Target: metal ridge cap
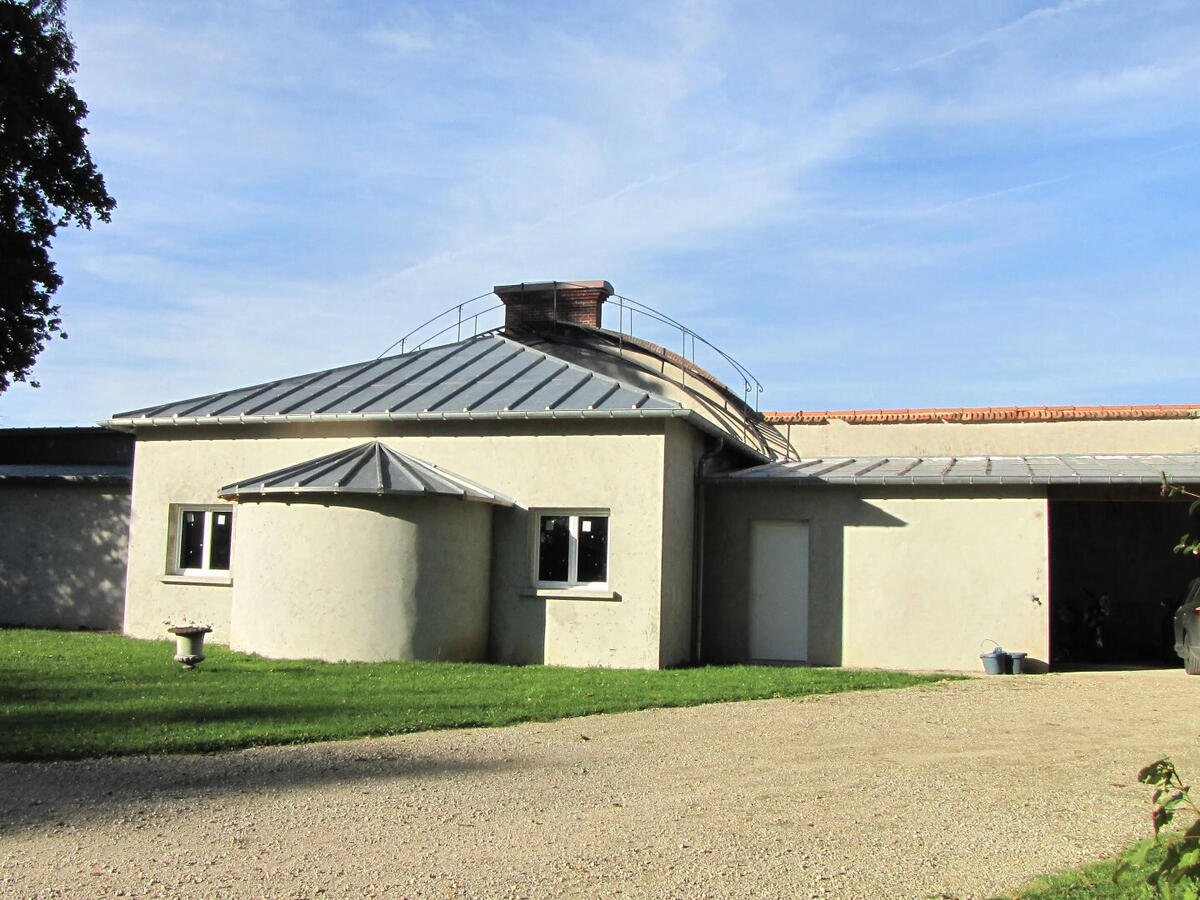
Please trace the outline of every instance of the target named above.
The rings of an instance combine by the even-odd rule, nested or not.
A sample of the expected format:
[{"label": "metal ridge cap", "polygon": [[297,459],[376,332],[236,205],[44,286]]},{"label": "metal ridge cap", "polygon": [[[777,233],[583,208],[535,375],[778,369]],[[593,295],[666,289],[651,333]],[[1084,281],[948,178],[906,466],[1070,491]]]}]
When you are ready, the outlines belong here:
[{"label": "metal ridge cap", "polygon": [[573,342],[620,361],[632,364],[644,372],[660,378],[665,378],[662,371],[646,364],[641,360],[628,357],[617,348],[618,343],[633,348],[641,353],[665,362],[702,381],[724,396],[748,416],[762,419],[762,414],[756,410],[741,396],[720,378],[692,361],[659,344],[620,331],[572,323],[563,323],[587,336],[600,336],[610,342],[606,345],[585,341]]}]

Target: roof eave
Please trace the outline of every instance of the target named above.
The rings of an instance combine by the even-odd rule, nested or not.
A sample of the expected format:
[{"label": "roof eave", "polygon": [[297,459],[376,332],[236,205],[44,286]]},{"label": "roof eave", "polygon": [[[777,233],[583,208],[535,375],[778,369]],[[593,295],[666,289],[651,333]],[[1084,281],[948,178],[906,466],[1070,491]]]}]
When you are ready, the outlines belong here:
[{"label": "roof eave", "polygon": [[118,485],[129,486],[132,482],[132,474],[119,475],[113,474],[0,474],[0,483],[11,484],[34,483],[49,484],[53,483],[70,484],[109,485]]},{"label": "roof eave", "polygon": [[534,421],[596,419],[620,420],[631,419],[684,419],[706,434],[733,441],[753,458],[766,462],[771,458],[731,433],[722,429],[692,410],[680,407],[645,409],[571,410],[518,410],[405,413],[401,412],[304,414],[300,415],[131,417],[100,420],[99,425],[135,434],[139,428],[175,426],[209,427],[213,426],[300,424],[304,423],[325,424],[371,422],[509,421]]},{"label": "roof eave", "polygon": [[420,490],[406,490],[344,487],[336,488],[321,486],[272,486],[238,490],[223,489],[217,493],[221,499],[238,501],[266,497],[276,498],[282,496],[333,496],[350,494],[368,496],[410,496],[419,497],[438,496],[469,502],[482,502],[508,507],[515,505],[515,501],[501,494],[488,495],[465,492],[454,494],[447,492],[439,492],[435,494]]},{"label": "roof eave", "polygon": [[[736,484],[757,484],[806,488],[870,487],[1017,486],[1093,485],[1100,486],[1160,486],[1163,480],[1161,474],[1098,475],[1066,474],[1038,475],[998,475],[948,476],[933,475],[911,476],[896,475],[886,476],[846,476],[827,478],[773,472],[774,463],[755,468],[711,475],[704,479],[705,483]],[[1200,485],[1200,474],[1169,473],[1171,484],[1188,485]]]},{"label": "roof eave", "polygon": [[[1006,476],[967,478],[918,477],[914,478],[895,477],[887,478],[853,477],[835,480],[812,478],[775,478],[764,476],[746,478],[715,475],[704,480],[708,482],[735,483],[768,483],[780,486],[790,484],[798,487],[907,486],[1012,486],[1080,485],[1161,485],[1161,478],[1147,476],[1077,477],[1073,476],[1021,477]],[[1173,483],[1189,485],[1200,484],[1200,476],[1171,479]]]},{"label": "roof eave", "polygon": [[134,430],[141,427],[176,426],[207,426],[354,422],[510,420],[536,420],[594,418],[646,418],[679,417],[690,412],[679,407],[667,408],[618,410],[501,410],[484,412],[476,411],[337,413],[319,413],[268,415],[135,417],[105,419],[97,423],[107,427]]}]

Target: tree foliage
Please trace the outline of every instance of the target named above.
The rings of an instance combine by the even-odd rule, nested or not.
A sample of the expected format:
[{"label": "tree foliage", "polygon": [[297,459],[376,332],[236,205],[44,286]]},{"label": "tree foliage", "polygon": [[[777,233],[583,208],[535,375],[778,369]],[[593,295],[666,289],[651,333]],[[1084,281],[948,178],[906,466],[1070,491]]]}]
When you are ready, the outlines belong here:
[{"label": "tree foliage", "polygon": [[76,70],[75,47],[63,21],[64,0],[0,0],[0,393],[10,386],[11,380],[26,381],[37,356],[53,333],[66,337],[53,296],[63,281],[48,253],[58,228],[69,223],[90,228],[94,216],[107,223],[115,206],[84,142],[88,131],[81,125],[88,111],[69,78]]},{"label": "tree foliage", "polygon": [[[1200,509],[1200,493],[1172,483],[1164,471],[1161,476],[1161,493],[1163,497],[1173,498],[1183,496],[1194,499],[1189,508],[1189,516],[1193,518]],[[1189,554],[1195,556],[1200,556],[1200,536],[1194,536],[1189,532],[1182,535],[1173,549],[1176,554]]]},{"label": "tree foliage", "polygon": [[[1157,867],[1148,873],[1147,879],[1158,895],[1166,899],[1197,900],[1200,896],[1200,808],[1190,796],[1190,787],[1182,781],[1174,765],[1168,759],[1160,759],[1143,768],[1138,775],[1139,782],[1153,786],[1151,820],[1154,831],[1155,845],[1164,846],[1166,851]],[[1140,849],[1118,863],[1112,875],[1114,883],[1131,867],[1140,867],[1146,865],[1151,845],[1143,845]],[[1176,818],[1181,815],[1189,822],[1185,830],[1164,835],[1164,829],[1180,824]]]}]

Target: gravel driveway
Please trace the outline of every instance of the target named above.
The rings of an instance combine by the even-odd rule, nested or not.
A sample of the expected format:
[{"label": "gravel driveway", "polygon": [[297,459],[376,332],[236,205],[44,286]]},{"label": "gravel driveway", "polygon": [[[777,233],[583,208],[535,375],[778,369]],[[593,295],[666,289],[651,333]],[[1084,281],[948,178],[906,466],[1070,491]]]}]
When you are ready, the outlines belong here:
[{"label": "gravel driveway", "polygon": [[1134,780],[1140,765],[1169,754],[1187,775],[1200,774],[1200,680],[1172,671],[989,678],[903,690],[641,712],[541,724],[201,756],[0,766],[0,897],[804,897],[978,897],[1012,889],[1031,876],[1104,856],[1148,834],[1148,791]]}]

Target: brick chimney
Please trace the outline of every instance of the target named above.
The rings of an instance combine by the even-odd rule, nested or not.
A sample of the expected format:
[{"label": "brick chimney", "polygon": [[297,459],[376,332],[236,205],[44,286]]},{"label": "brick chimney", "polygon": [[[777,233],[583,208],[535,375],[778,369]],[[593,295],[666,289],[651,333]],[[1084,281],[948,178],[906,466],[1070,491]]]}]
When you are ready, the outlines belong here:
[{"label": "brick chimney", "polygon": [[602,303],[615,292],[608,281],[581,281],[565,282],[553,281],[494,286],[493,290],[505,305],[505,329],[535,327],[557,322],[563,322],[600,328]]}]

